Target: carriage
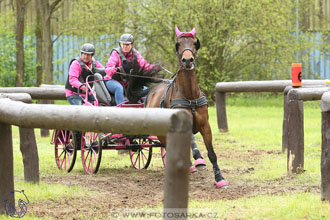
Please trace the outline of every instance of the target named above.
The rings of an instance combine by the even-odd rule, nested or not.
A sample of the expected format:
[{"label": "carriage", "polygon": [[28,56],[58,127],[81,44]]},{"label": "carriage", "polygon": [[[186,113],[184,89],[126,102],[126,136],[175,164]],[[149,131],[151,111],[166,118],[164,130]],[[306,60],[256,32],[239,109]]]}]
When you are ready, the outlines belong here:
[{"label": "carriage", "polygon": [[[54,130],[52,135],[51,144],[54,144],[56,163],[59,169],[70,172],[74,167],[78,151],[80,151],[83,165],[85,171],[90,174],[94,174],[98,172],[100,166],[103,150],[127,150],[133,167],[137,169],[147,169],[151,161],[152,155],[152,149],[155,147],[160,147],[163,164],[165,165],[166,161],[166,151],[156,136],[152,135],[130,135],[106,133],[82,132],[63,130]],[[105,86],[102,75],[98,73],[96,73],[93,80],[85,79],[89,83],[85,83],[86,88],[85,98],[83,98],[84,105],[89,106],[109,106],[125,108],[125,107],[144,108],[144,103],[142,99],[138,103],[132,104],[128,100],[118,105],[115,105],[114,98],[108,91]],[[87,97],[90,90],[95,99],[93,102],[90,102]],[[93,82],[93,88],[88,84]]]},{"label": "carriage", "polygon": [[[208,103],[205,95],[201,90],[198,84],[196,69],[196,60],[198,51],[200,47],[200,42],[197,37],[195,27],[189,32],[182,32],[175,26],[176,38],[175,45],[178,64],[178,69],[169,83],[160,83],[152,88],[149,93],[145,105],[143,101],[134,106],[127,105],[127,107],[166,108],[173,108],[186,109],[190,114],[193,122],[192,133],[200,132],[207,150],[207,154],[212,166],[217,188],[224,188],[228,187],[228,182],[222,175],[217,160],[217,156],[213,148],[211,127],[209,122],[208,107]],[[72,137],[72,133],[66,133],[62,131],[56,131],[53,141],[55,144],[55,156],[59,168],[63,170],[63,162],[66,170],[70,171],[74,164],[77,149],[71,146],[80,146],[82,158],[85,170],[89,173],[96,173],[99,167],[102,153],[102,149],[119,149],[121,148],[130,150],[130,156],[133,166],[138,169],[144,168],[148,167],[151,159],[152,147],[162,147],[161,153],[164,165],[166,162],[166,155],[165,150],[161,144],[166,145],[166,137],[156,137],[151,135],[145,136],[126,136],[122,134],[98,134],[90,132],[84,132],[81,140],[81,144],[75,144],[75,137]],[[205,162],[202,157],[198,149],[199,153],[194,155],[193,150],[193,156],[195,160],[195,167],[192,164],[191,168],[195,168],[199,165],[205,166]],[[95,91],[105,89],[101,96],[96,92],[99,99],[106,102],[107,96],[106,88],[100,82],[100,86],[96,86]],[[66,166],[66,158],[72,159],[72,163]],[[145,78],[151,78],[146,74],[141,74]],[[118,107],[126,107],[125,103]],[[59,156],[59,150],[63,151]],[[57,146],[61,143],[61,147]]]}]

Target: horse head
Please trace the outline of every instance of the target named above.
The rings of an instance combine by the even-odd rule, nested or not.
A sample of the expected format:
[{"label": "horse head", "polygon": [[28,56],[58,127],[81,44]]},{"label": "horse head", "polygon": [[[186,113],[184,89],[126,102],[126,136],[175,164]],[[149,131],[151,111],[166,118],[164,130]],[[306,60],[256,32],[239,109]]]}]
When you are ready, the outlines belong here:
[{"label": "horse head", "polygon": [[195,36],[196,31],[194,27],[190,32],[180,32],[176,25],[175,27],[175,31],[177,36],[176,45],[175,43],[176,49],[176,53],[178,57],[178,62],[181,67],[182,68],[186,70],[194,70],[196,66],[195,61],[197,56],[198,50],[200,47],[200,43],[199,39]]}]

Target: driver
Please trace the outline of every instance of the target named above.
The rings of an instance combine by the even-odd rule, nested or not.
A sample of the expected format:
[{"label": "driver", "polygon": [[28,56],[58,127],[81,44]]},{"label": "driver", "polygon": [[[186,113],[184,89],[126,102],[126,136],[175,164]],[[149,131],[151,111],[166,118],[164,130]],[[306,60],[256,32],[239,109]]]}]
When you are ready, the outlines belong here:
[{"label": "driver", "polygon": [[[125,74],[130,74],[131,69],[133,66],[133,62],[137,62],[140,68],[145,70],[145,71],[149,70],[155,66],[152,64],[148,64],[147,62],[134,47],[134,37],[130,34],[126,34],[121,35],[119,42],[119,47],[112,50],[105,69],[106,75],[104,78],[106,86],[109,92],[115,95],[115,100],[117,105],[124,102],[124,88],[126,88],[128,83],[125,79]],[[122,73],[124,74],[116,74],[116,72]]]},{"label": "driver", "polygon": [[[65,86],[66,92],[66,97],[68,101],[71,105],[82,105],[82,98],[78,94],[78,89],[80,89],[81,96],[85,96],[86,89],[85,85],[87,77],[94,74],[96,68],[103,68],[105,67],[93,59],[93,56],[95,52],[95,46],[89,43],[86,43],[82,45],[80,52],[80,57],[75,58],[71,60],[69,70],[67,81]],[[90,93],[89,98],[90,102],[94,99]],[[94,80],[90,76],[89,79]]]}]

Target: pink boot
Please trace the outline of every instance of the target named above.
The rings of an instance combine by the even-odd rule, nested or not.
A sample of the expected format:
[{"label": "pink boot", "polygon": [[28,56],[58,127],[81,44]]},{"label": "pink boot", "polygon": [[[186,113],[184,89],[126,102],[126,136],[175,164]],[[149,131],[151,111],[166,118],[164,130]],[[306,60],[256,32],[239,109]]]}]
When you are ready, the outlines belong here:
[{"label": "pink boot", "polygon": [[200,158],[199,157],[196,161],[195,159],[194,165],[198,170],[202,170],[205,169],[206,165],[206,163],[204,159]]},{"label": "pink boot", "polygon": [[227,180],[222,180],[216,183],[216,188],[228,188],[229,184]]},{"label": "pink boot", "polygon": [[195,166],[191,166],[190,169],[190,173],[194,173],[198,171],[197,170]]}]

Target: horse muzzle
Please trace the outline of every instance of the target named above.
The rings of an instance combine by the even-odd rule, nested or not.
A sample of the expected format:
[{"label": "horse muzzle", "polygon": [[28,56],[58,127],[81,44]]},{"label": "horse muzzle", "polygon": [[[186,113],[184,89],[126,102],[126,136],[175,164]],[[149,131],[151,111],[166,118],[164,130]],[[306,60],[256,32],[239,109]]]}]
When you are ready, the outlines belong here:
[{"label": "horse muzzle", "polygon": [[182,58],[181,63],[181,67],[186,70],[191,70],[195,69],[195,59],[193,57],[189,57],[187,58]]}]

